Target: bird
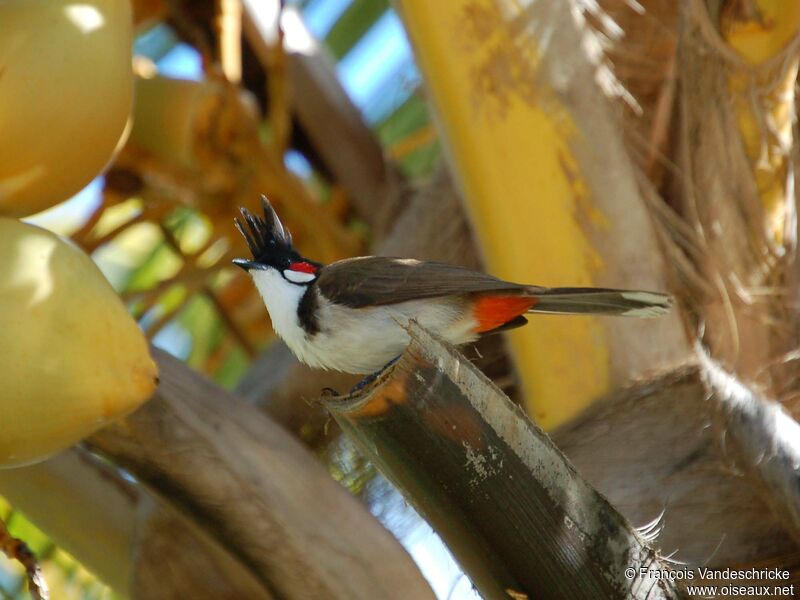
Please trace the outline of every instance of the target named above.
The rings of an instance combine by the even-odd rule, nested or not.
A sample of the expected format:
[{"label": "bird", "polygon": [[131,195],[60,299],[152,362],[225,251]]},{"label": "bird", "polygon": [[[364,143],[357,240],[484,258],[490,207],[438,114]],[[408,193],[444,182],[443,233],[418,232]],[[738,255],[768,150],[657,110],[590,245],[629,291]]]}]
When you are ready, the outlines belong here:
[{"label": "bird", "polygon": [[406,258],[367,256],[344,259],[325,265],[303,256],[294,248],[291,235],[266,197],[262,195],[263,218],[241,207],[241,218],[234,218],[235,226],[245,239],[253,258],[236,258],[232,262],[249,273],[269,313],[274,330],[300,361],[312,367],[362,375],[375,373],[401,355],[411,340],[406,327],[411,319],[443,340],[455,346],[473,342],[482,337],[525,325],[529,313],[614,315],[640,317],[656,317],[667,312],[672,304],[671,295],[657,292],[583,287],[543,287],[506,281],[481,272],[450,264]]}]

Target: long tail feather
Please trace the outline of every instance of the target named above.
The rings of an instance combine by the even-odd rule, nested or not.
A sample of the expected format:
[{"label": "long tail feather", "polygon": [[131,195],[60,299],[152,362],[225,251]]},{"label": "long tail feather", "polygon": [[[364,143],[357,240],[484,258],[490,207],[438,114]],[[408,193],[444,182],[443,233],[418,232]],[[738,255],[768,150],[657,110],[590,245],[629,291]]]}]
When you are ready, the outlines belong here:
[{"label": "long tail feather", "polygon": [[589,288],[552,288],[542,292],[536,292],[537,303],[528,310],[528,312],[573,314],[598,314],[641,317],[657,317],[668,312],[672,304],[672,297],[666,294],[644,291]]}]

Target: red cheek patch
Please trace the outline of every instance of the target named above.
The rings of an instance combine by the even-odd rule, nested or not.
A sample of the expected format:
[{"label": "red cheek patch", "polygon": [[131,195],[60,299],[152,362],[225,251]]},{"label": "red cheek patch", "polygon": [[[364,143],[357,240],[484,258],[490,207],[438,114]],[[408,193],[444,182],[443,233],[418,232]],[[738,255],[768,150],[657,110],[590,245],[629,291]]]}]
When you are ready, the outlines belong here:
[{"label": "red cheek patch", "polygon": [[318,268],[309,262],[302,261],[300,262],[294,262],[289,265],[289,269],[296,272],[306,273],[311,274],[315,274],[318,270]]}]

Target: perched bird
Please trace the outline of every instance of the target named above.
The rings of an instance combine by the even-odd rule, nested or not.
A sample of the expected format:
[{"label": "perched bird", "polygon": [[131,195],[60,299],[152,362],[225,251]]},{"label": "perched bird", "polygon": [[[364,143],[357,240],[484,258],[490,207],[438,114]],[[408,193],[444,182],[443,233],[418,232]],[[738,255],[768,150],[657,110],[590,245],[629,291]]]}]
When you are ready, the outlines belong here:
[{"label": "perched bird", "polygon": [[324,265],[303,257],[292,247],[292,237],[266,198],[262,196],[263,218],[241,208],[242,220],[235,219],[235,224],[253,255],[252,259],[234,259],[234,263],[249,272],[266,305],[276,332],[300,360],[309,366],[357,374],[373,373],[401,354],[410,341],[404,326],[412,319],[449,343],[457,345],[475,341],[482,336],[525,325],[525,313],[589,314],[652,317],[665,313],[671,304],[670,296],[654,292],[591,288],[548,288],[509,282],[459,266],[411,259],[374,256],[351,258]]}]

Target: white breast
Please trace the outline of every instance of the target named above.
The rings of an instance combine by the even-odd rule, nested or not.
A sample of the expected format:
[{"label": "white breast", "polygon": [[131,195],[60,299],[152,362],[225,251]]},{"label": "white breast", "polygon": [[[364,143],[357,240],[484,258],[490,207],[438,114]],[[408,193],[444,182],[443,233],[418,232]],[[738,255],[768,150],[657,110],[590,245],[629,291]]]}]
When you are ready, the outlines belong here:
[{"label": "white breast", "polygon": [[255,283],[269,311],[275,331],[283,339],[298,358],[309,366],[351,373],[363,374],[375,372],[403,352],[410,340],[404,326],[412,319],[454,345],[476,340],[474,332],[477,323],[468,310],[466,303],[452,298],[416,300],[391,305],[355,309],[331,303],[318,296],[317,320],[321,331],[309,336],[300,324],[297,311],[306,287],[289,283],[275,270],[252,271]]}]

